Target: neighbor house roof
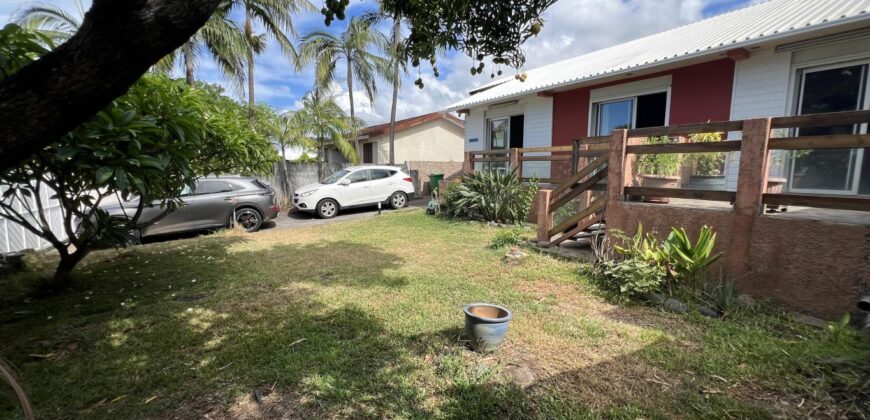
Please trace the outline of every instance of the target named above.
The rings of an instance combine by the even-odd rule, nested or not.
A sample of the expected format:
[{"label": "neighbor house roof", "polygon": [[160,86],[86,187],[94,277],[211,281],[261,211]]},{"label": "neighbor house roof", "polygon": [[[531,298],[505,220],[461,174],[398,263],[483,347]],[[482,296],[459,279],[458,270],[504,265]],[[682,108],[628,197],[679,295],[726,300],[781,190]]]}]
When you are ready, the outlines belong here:
[{"label": "neighbor house roof", "polygon": [[[435,112],[406,119],[396,121],[396,133],[426,123],[443,119],[456,125],[462,129],[465,123],[459,118],[447,112]],[[390,123],[378,124],[380,125],[369,126],[363,129],[359,132],[359,136],[365,138],[369,138],[387,134],[389,133]]]},{"label": "neighbor house roof", "polygon": [[488,83],[471,91],[471,96],[446,108],[450,110],[457,110],[480,104],[513,98],[525,94],[556,89],[560,87],[594,81],[621,74],[634,72],[706,56],[718,56],[732,49],[743,48],[770,41],[858,21],[870,19],[870,0],[770,0],[666,31],[527,71],[527,81],[521,82],[510,77]]}]

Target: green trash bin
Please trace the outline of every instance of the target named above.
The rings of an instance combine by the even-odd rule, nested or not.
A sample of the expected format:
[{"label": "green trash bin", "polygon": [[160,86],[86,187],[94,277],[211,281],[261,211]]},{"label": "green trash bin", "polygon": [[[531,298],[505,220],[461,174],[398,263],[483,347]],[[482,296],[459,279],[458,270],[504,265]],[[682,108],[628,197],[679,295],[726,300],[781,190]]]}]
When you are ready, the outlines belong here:
[{"label": "green trash bin", "polygon": [[433,192],[437,190],[439,186],[440,182],[440,181],[444,179],[444,174],[442,173],[433,173],[429,175],[430,191]]}]

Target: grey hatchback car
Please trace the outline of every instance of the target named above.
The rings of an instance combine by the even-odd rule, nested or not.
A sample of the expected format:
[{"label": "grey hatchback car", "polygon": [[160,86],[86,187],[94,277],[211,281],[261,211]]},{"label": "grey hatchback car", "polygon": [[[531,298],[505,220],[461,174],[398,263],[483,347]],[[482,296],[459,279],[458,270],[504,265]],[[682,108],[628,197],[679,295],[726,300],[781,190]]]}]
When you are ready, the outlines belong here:
[{"label": "grey hatchback car", "polygon": [[[175,210],[167,212],[156,203],[145,206],[139,220],[141,228],[133,234],[139,238],[191,231],[204,230],[230,226],[234,220],[248,232],[258,231],[264,221],[274,219],[280,210],[273,189],[255,178],[235,177],[226,178],[205,178],[197,181],[193,190],[186,189],[182,194],[183,205]],[[138,198],[125,203],[102,206],[110,215],[123,218],[135,211],[138,204]]]}]

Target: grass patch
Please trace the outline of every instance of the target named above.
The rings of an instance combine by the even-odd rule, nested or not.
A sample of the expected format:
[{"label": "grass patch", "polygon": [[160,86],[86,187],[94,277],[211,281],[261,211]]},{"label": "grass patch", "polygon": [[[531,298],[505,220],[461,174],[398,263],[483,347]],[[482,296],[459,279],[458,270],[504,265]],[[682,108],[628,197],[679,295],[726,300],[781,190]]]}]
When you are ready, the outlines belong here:
[{"label": "grass patch", "polygon": [[[423,417],[610,418],[827,416],[866,415],[867,401],[854,387],[861,371],[845,360],[868,360],[853,331],[833,342],[825,333],[793,322],[787,313],[770,308],[754,313],[738,313],[726,321],[670,314],[644,306],[615,306],[602,299],[572,263],[533,253],[516,264],[502,263],[503,250],[490,249],[491,240],[503,229],[425,216],[421,210],[384,215],[373,219],[294,230],[266,231],[251,235],[221,234],[92,254],[75,274],[76,290],[63,296],[31,297],[29,291],[44,272],[37,269],[1,280],[0,355],[17,367],[40,418],[293,417]],[[510,307],[514,315],[506,343],[496,354],[481,355],[466,351],[460,343],[463,305],[478,300]],[[15,417],[5,390],[0,392],[0,417]]]}]

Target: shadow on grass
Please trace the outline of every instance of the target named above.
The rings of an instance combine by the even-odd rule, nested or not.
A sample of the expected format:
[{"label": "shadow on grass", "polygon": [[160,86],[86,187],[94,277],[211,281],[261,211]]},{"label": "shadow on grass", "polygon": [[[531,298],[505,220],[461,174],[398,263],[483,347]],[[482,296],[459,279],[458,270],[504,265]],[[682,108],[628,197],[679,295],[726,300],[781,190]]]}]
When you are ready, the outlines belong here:
[{"label": "shadow on grass", "polygon": [[[404,276],[391,271],[400,267],[403,259],[368,244],[328,241],[311,245],[287,244],[249,250],[244,247],[251,242],[242,237],[213,237],[133,248],[120,254],[111,251],[95,254],[76,273],[76,292],[42,299],[7,299],[0,313],[0,355],[16,365],[41,418],[66,417],[72,412],[95,417],[139,417],[171,412],[182,417],[213,412],[234,416],[232,411],[254,401],[257,390],[264,406],[271,397],[274,413],[335,413],[364,416],[382,412],[408,416],[417,413],[419,391],[402,379],[412,368],[401,355],[403,340],[386,333],[382,321],[350,303],[332,304],[328,291],[335,287],[349,287],[362,296],[368,288],[399,288],[408,283]],[[0,418],[10,413],[8,403],[0,398]]]}]

